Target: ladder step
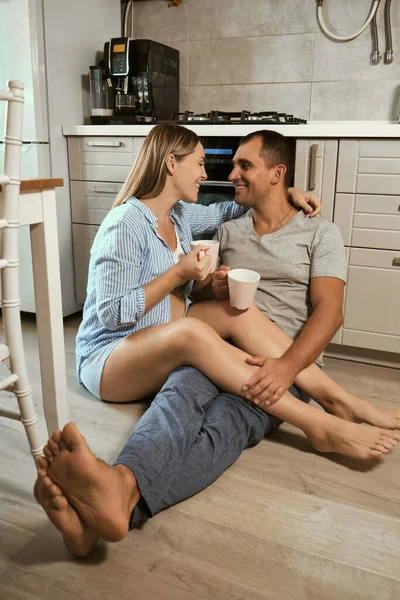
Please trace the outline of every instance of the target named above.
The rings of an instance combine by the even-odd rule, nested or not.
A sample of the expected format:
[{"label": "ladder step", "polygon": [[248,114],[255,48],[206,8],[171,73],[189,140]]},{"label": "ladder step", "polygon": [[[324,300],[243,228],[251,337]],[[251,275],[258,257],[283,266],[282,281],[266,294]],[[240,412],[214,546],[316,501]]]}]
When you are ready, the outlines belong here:
[{"label": "ladder step", "polygon": [[6,360],[9,356],[9,347],[4,344],[0,344],[0,361],[2,361]]},{"label": "ladder step", "polygon": [[7,228],[8,227],[8,223],[6,219],[0,219],[0,230],[3,229]]},{"label": "ladder step", "polygon": [[8,265],[8,261],[5,259],[0,259],[0,269],[3,269],[7,267]]},{"label": "ladder step", "polygon": [[10,179],[7,175],[0,175],[0,185],[4,185],[9,183]]},{"label": "ladder step", "polygon": [[13,384],[18,380],[18,375],[14,374],[10,374],[10,375],[4,378],[5,379],[0,379],[0,390],[5,390],[3,389],[7,388]]}]

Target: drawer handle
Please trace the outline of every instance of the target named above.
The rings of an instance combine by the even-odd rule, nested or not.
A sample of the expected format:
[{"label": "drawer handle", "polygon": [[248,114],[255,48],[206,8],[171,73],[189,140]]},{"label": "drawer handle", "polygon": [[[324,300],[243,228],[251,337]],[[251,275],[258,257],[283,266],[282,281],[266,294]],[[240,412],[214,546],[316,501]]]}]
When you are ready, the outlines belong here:
[{"label": "drawer handle", "polygon": [[397,257],[393,259],[392,265],[395,266],[399,266],[400,268],[400,257]]},{"label": "drawer handle", "polygon": [[108,188],[94,187],[94,191],[95,193],[110,194],[118,194],[121,188]]},{"label": "drawer handle", "polygon": [[88,146],[97,147],[121,147],[123,142],[119,141],[88,141],[87,144]]},{"label": "drawer handle", "polygon": [[317,158],[318,144],[312,144],[310,150],[310,163],[309,182],[309,186],[308,188],[310,191],[315,190],[316,186],[316,166]]}]

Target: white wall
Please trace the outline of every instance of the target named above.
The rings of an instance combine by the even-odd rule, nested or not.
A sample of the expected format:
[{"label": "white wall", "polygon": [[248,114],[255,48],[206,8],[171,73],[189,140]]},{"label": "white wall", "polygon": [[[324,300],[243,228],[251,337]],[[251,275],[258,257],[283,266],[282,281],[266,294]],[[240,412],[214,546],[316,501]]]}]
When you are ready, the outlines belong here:
[{"label": "white wall", "polygon": [[[353,42],[341,44],[330,41],[321,32],[316,19],[316,0],[182,0],[180,7],[169,7],[166,0],[145,0],[134,3],[134,36],[156,40],[177,48],[181,53],[181,110],[205,111],[210,109],[231,110],[280,110],[313,120],[397,120],[399,113],[400,87],[400,2],[392,2],[392,26],[395,61],[392,65],[381,64],[377,67],[370,65],[371,42],[370,29]],[[349,34],[359,29],[366,18],[372,5],[371,0],[324,0],[323,8],[325,19],[339,35]],[[385,49],[382,1],[378,19],[381,56]]]}]

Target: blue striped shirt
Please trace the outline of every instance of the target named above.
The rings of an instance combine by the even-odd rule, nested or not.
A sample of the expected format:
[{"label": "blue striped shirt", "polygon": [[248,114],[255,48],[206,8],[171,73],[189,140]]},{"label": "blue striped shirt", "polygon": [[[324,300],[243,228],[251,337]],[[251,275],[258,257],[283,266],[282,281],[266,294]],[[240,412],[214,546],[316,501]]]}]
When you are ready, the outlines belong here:
[{"label": "blue striped shirt", "polygon": [[[170,321],[170,296],[168,295],[144,315],[146,301],[143,286],[157,278],[174,264],[173,254],[170,248],[157,232],[157,219],[153,212],[140,200],[133,198],[110,211],[102,223],[92,245],[88,276],[87,297],[84,308],[83,319],[78,331],[76,343],[77,370],[80,383],[80,370],[83,360],[105,345],[133,332]],[[217,203],[209,206],[179,202],[172,208],[170,215],[185,254],[189,252],[193,234],[212,233],[225,221],[241,216],[247,210],[233,201]],[[192,301],[191,294],[194,282],[190,281],[181,288],[185,299],[186,311]]]}]

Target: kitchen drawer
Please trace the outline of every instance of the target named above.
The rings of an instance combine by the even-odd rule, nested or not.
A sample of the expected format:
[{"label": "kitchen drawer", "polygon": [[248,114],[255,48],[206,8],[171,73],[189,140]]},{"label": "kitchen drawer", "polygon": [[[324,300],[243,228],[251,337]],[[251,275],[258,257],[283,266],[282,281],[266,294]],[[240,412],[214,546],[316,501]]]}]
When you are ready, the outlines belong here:
[{"label": "kitchen drawer", "polygon": [[[359,345],[363,347],[393,352],[400,352],[400,313],[399,308],[400,286],[400,252],[392,252],[381,250],[368,250],[352,248],[350,252],[348,279],[346,290],[345,314],[343,328],[342,343],[346,345]],[[374,335],[377,343],[373,345]]]},{"label": "kitchen drawer", "polygon": [[72,219],[73,223],[100,225],[103,220],[109,211],[118,193],[121,188],[121,184],[102,182],[94,182],[70,181]]},{"label": "kitchen drawer", "polygon": [[400,188],[400,140],[341,140],[339,146],[339,152],[337,186],[337,192],[350,193],[381,194],[389,194],[398,195]]},{"label": "kitchen drawer", "polygon": [[[376,196],[370,195],[366,196],[349,194],[336,194],[335,202],[334,221],[340,228],[345,246],[351,246],[392,250],[400,250],[400,213],[399,209],[400,197]],[[379,207],[382,213],[377,213]]]},{"label": "kitchen drawer", "polygon": [[123,183],[128,175],[144,140],[144,137],[84,137],[80,138],[76,137],[68,139],[68,151],[69,159],[70,179],[82,181],[106,181]]},{"label": "kitchen drawer", "polygon": [[72,227],[75,276],[76,302],[84,304],[86,297],[87,281],[91,247],[96,234],[99,228],[98,226],[85,225],[79,224],[73,224]]},{"label": "kitchen drawer", "polygon": [[355,198],[355,212],[364,213],[372,213],[385,214],[400,215],[400,195],[392,196],[357,194]]}]

